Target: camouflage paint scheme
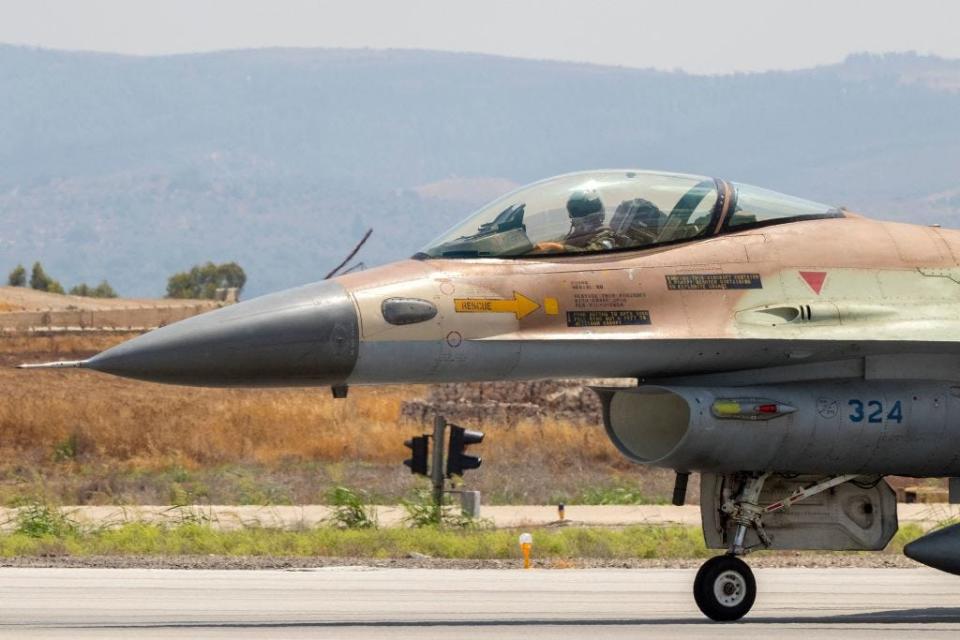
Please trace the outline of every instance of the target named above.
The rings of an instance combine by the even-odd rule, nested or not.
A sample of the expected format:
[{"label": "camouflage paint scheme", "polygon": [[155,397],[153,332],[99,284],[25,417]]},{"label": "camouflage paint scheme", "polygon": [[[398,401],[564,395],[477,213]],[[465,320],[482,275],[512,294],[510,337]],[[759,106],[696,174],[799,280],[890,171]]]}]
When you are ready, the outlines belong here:
[{"label": "camouflage paint scheme", "polygon": [[[360,320],[360,354],[349,384],[570,377],[672,377],[821,362],[844,362],[871,357],[882,367],[885,355],[895,357],[901,377],[906,354],[941,356],[960,352],[960,232],[906,224],[880,222],[847,212],[843,218],[786,223],[645,251],[558,257],[408,260],[336,279],[353,297]],[[433,302],[439,312],[430,321],[397,326],[383,320],[381,302],[396,295]],[[646,315],[650,323],[613,326],[572,326],[567,313],[599,323],[611,312],[632,312]],[[458,312],[455,300],[520,300],[519,312]],[[921,373],[930,375],[930,362],[927,358]],[[416,358],[400,357],[403,352],[416,352]]]}]

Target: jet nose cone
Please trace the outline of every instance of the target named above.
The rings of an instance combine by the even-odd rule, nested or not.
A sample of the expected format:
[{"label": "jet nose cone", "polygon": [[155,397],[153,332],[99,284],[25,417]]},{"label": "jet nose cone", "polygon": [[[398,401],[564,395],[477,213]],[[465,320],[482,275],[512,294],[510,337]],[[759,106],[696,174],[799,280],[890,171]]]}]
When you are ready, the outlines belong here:
[{"label": "jet nose cone", "polygon": [[85,363],[85,367],[121,376],[166,383],[202,386],[307,386],[343,383],[354,367],[357,356],[359,336],[357,315],[351,298],[340,284],[334,281],[323,281],[244,302],[181,321],[143,335],[96,355]]}]

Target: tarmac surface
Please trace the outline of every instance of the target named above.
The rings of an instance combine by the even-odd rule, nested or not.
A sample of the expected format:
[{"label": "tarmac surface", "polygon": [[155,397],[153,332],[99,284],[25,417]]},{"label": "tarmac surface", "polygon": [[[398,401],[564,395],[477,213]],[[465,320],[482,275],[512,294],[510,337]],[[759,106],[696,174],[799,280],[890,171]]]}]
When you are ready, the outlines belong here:
[{"label": "tarmac surface", "polygon": [[754,609],[742,623],[720,624],[708,622],[697,610],[690,592],[694,569],[513,570],[378,569],[363,567],[335,567],[319,569],[283,571],[206,571],[122,569],[0,569],[0,638],[419,638],[675,638],[871,638],[960,638],[960,578],[926,569],[757,569],[759,593]]}]

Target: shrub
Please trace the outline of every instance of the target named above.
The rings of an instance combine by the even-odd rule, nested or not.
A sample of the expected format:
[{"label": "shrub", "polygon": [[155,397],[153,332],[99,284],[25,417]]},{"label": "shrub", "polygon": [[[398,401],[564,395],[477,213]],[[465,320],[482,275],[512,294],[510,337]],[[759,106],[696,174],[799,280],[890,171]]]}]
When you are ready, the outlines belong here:
[{"label": "shrub", "polygon": [[42,502],[30,502],[18,509],[15,521],[15,532],[32,538],[39,538],[50,536],[61,538],[78,532],[78,527],[55,507]]},{"label": "shrub", "polygon": [[413,499],[401,500],[401,505],[407,514],[404,520],[409,526],[416,528],[440,526],[448,526],[458,528],[484,528],[492,525],[489,521],[482,519],[478,520],[469,517],[445,505],[436,505],[433,499],[432,491],[424,489],[414,490]]},{"label": "shrub", "polygon": [[372,506],[367,505],[363,495],[342,486],[335,486],[328,494],[328,501],[333,507],[333,512],[329,519],[330,523],[341,528],[358,529],[377,528],[376,513]]}]

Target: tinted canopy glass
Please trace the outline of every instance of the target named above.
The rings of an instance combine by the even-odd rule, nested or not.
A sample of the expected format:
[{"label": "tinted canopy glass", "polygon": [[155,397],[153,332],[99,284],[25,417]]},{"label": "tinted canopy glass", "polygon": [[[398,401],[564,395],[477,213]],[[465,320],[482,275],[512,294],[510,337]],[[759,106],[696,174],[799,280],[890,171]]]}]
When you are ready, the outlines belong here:
[{"label": "tinted canopy glass", "polygon": [[429,257],[509,257],[608,251],[645,247],[689,239],[708,233],[717,201],[717,190],[713,179],[695,176],[635,171],[601,171],[564,175],[522,188],[489,204],[430,244],[419,254]]},{"label": "tinted canopy glass", "polygon": [[745,184],[730,183],[735,190],[735,207],[725,226],[731,229],[807,219],[842,217],[841,211],[835,207]]}]

